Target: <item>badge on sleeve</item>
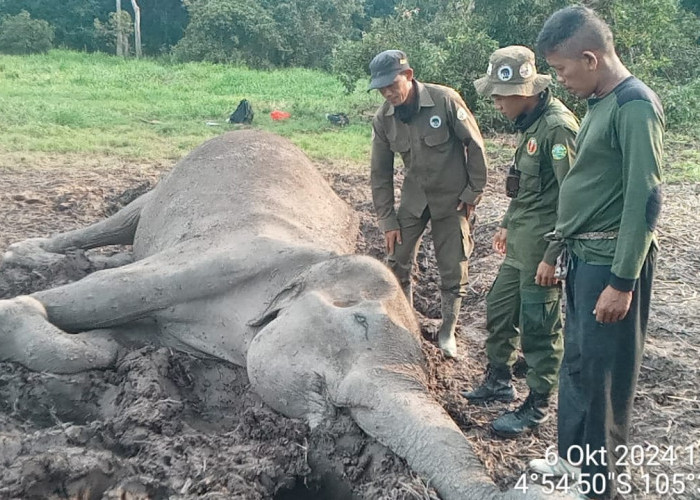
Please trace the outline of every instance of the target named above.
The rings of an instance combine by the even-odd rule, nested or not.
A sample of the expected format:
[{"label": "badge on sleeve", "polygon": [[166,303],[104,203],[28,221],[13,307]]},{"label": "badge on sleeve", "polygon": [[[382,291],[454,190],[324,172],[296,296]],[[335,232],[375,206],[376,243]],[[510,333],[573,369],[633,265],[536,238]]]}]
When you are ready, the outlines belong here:
[{"label": "badge on sleeve", "polygon": [[442,122],[440,116],[436,115],[435,115],[431,117],[430,118],[429,122],[431,127],[436,129],[439,128]]},{"label": "badge on sleeve", "polygon": [[538,146],[537,141],[535,137],[531,137],[527,143],[526,150],[527,148],[527,153],[531,156],[535,154],[537,152]]},{"label": "badge on sleeve", "polygon": [[468,114],[465,108],[460,107],[457,112],[457,119],[461,121],[462,121],[468,118]]},{"label": "badge on sleeve", "polygon": [[552,149],[551,153],[554,160],[560,160],[564,159],[567,155],[568,151],[566,146],[562,144],[555,144],[552,148]]}]

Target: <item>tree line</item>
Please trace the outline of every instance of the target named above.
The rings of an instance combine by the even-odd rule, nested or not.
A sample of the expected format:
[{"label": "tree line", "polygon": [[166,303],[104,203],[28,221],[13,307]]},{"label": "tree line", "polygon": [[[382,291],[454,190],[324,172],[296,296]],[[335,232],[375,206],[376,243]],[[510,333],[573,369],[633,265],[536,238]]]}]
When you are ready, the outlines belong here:
[{"label": "tree line", "polygon": [[[135,53],[140,47],[146,56],[164,56],[176,61],[206,61],[262,68],[302,66],[334,72],[350,92],[367,74],[367,64],[374,54],[386,48],[401,48],[407,52],[420,80],[445,83],[461,91],[468,103],[477,109],[486,127],[502,125],[501,118],[476,96],[471,82],[485,71],[490,53],[497,47],[512,44],[532,45],[543,22],[556,9],[579,2],[597,10],[612,27],[621,58],[637,75],[653,84],[665,100],[671,123],[689,123],[700,118],[700,0],[265,0],[115,0],[64,0],[55,3],[44,0],[0,0],[0,51],[13,53],[40,52],[55,46],[84,51]],[[140,27],[134,32],[135,6],[140,12]],[[138,35],[141,43],[127,44]],[[116,5],[121,3],[121,15],[116,14]]]}]

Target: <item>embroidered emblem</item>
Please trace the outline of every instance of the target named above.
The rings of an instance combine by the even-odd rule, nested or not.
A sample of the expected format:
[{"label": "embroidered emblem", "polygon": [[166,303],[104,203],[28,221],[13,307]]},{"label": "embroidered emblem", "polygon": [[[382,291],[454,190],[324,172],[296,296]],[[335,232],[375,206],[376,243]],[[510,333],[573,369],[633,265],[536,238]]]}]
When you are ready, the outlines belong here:
[{"label": "embroidered emblem", "polygon": [[498,70],[497,75],[498,73],[498,78],[502,81],[508,81],[512,78],[513,74],[513,70],[512,69],[509,65],[502,65]]},{"label": "embroidered emblem", "polygon": [[442,122],[440,117],[436,115],[435,115],[430,118],[429,122],[431,127],[436,129],[439,128]]},{"label": "embroidered emblem", "polygon": [[491,63],[489,63],[488,67],[486,72],[488,76],[491,76],[493,71],[493,64]]},{"label": "embroidered emblem", "polygon": [[468,114],[466,110],[464,108],[460,107],[457,112],[457,119],[461,121],[462,121],[468,118]]},{"label": "embroidered emblem", "polygon": [[527,143],[526,150],[527,148],[527,153],[532,156],[533,155],[537,152],[538,146],[537,142],[535,137],[531,137]]},{"label": "embroidered emblem", "polygon": [[407,59],[405,58],[401,58],[399,61],[400,65],[408,64],[407,63]]},{"label": "embroidered emblem", "polygon": [[519,74],[521,78],[526,79],[530,78],[533,74],[533,67],[531,63],[527,62],[524,62],[519,69]]},{"label": "embroidered emblem", "polygon": [[552,156],[554,160],[560,160],[566,157],[568,153],[567,147],[565,145],[561,144],[555,144],[552,148]]}]

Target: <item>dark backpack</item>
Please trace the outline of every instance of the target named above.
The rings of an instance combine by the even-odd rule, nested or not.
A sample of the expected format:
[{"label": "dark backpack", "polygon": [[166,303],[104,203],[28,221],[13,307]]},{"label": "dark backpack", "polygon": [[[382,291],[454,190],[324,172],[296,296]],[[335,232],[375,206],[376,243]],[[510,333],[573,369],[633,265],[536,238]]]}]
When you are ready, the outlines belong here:
[{"label": "dark backpack", "polygon": [[230,116],[228,120],[229,123],[240,123],[249,124],[253,121],[254,113],[251,105],[247,99],[241,100],[236,109]]}]

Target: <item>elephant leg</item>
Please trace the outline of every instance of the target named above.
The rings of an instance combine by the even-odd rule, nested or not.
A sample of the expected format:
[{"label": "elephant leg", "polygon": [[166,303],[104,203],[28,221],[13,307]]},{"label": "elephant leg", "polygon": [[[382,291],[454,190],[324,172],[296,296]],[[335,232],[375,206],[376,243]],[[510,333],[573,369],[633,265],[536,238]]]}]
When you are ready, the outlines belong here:
[{"label": "elephant leg", "polygon": [[117,244],[129,245],[133,244],[134,237],[143,207],[149,201],[152,191],[138,198],[111,217],[86,227],[55,235],[48,238],[33,238],[10,245],[3,257],[3,264],[32,268],[55,264],[64,258],[62,254],[71,249],[88,249]]},{"label": "elephant leg", "polygon": [[27,295],[8,300],[0,300],[0,361],[10,361],[19,363],[32,370],[56,373],[75,373],[91,369],[103,369],[112,366],[118,357],[119,345],[107,331],[94,331],[76,335],[67,334],[49,322],[43,305],[37,300]]},{"label": "elephant leg", "polygon": [[294,247],[285,248],[277,243],[258,238],[239,242],[224,250],[208,251],[189,246],[175,247],[121,267],[95,272],[76,282],[31,294],[45,307],[50,322],[65,331],[74,332],[117,326],[148,317],[153,313],[180,304],[223,294],[256,275],[283,266],[289,269],[301,268],[318,257],[318,251],[303,252]]}]

